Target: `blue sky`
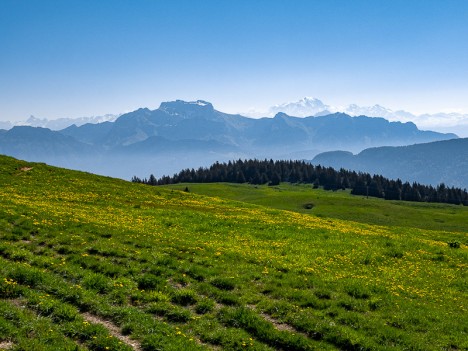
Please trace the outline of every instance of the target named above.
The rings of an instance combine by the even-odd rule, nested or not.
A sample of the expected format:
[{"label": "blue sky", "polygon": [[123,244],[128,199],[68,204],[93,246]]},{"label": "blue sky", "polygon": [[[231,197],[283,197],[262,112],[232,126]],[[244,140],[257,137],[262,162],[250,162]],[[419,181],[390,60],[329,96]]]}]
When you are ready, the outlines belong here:
[{"label": "blue sky", "polygon": [[264,110],[272,105],[309,96],[317,97],[330,104],[341,105],[352,103],[363,105],[380,104],[393,109],[403,109],[417,113],[457,109],[468,114],[468,0],[430,0],[309,1],[293,0],[220,1],[202,0],[179,1],[135,0],[131,1],[47,0],[36,1],[0,0],[0,120],[20,120],[32,115],[50,118],[87,116],[128,111],[141,107],[158,108],[160,101],[204,99],[212,102],[217,109],[228,112],[239,112],[251,109]]}]

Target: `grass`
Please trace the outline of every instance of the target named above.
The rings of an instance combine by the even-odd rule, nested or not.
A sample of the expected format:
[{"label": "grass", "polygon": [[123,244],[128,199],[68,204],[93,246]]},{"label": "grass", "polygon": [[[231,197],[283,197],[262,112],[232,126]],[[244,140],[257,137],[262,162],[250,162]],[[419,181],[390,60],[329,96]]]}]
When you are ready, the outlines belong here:
[{"label": "grass", "polygon": [[220,183],[188,184],[184,183],[162,186],[168,189],[183,190],[187,187],[190,192],[203,195],[250,203],[273,208],[292,211],[324,218],[330,218],[348,220],[364,223],[388,226],[396,226],[445,231],[468,232],[468,207],[462,206],[432,203],[424,203],[401,201],[392,201],[376,198],[351,195],[349,190],[327,191],[320,189],[313,189],[311,185],[282,183],[278,186]]},{"label": "grass", "polygon": [[[8,342],[12,350],[132,350],[124,335],[142,350],[294,350],[468,350],[467,236],[461,220],[448,221],[450,211],[465,211],[461,208],[447,206],[436,209],[414,206],[414,210],[432,217],[437,210],[452,229],[442,231],[437,222],[424,229],[395,220],[387,226],[361,222],[334,218],[272,208],[282,201],[267,199],[267,206],[197,195],[191,184],[189,193],[139,184],[0,157],[0,344]],[[332,200],[324,200],[328,193],[318,192],[325,204],[336,200],[337,210],[353,213],[342,201],[347,198],[354,207],[364,207],[370,202],[344,193],[330,193]],[[413,205],[393,203],[394,216],[402,219]],[[296,201],[294,186],[282,186],[289,195],[285,200],[286,208]],[[315,204],[311,212],[323,207],[313,194],[307,201]],[[259,187],[260,192],[281,191]],[[245,193],[255,191],[245,186]],[[213,185],[215,191],[222,185]],[[114,335],[114,326],[120,335]]]}]

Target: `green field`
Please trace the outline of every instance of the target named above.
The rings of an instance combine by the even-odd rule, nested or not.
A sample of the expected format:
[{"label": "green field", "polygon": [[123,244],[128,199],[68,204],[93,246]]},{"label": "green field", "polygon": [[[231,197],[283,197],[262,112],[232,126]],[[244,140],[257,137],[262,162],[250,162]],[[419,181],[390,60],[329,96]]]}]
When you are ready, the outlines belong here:
[{"label": "green field", "polygon": [[220,183],[199,183],[197,184],[176,184],[163,186],[168,189],[183,190],[187,189],[193,193],[239,201],[312,215],[319,217],[325,217],[355,221],[363,223],[374,224],[386,226],[397,226],[446,231],[456,231],[468,233],[468,206],[431,203],[399,201],[392,201],[376,198],[350,195],[350,190],[328,191],[320,189],[313,189],[310,184],[289,184],[285,183],[278,186]]},{"label": "green field", "polygon": [[[149,186],[0,157],[0,348],[14,350],[392,350],[468,350],[468,302],[466,208],[456,206],[396,203],[350,196],[344,192],[311,191],[308,187],[283,185],[277,188],[219,185],[188,185],[190,192]],[[312,210],[300,208],[306,203],[314,203]],[[198,195],[197,191],[224,198]]]}]

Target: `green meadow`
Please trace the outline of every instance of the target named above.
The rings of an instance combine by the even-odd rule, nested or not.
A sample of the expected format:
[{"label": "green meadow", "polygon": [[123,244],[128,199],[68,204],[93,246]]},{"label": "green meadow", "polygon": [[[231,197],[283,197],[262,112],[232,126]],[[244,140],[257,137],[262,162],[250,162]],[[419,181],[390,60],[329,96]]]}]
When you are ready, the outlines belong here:
[{"label": "green meadow", "polygon": [[164,185],[167,189],[182,190],[188,190],[193,193],[250,203],[273,208],[292,211],[315,216],[348,220],[364,223],[386,226],[393,226],[408,227],[446,231],[456,231],[468,233],[468,206],[420,202],[392,201],[376,198],[350,195],[350,190],[327,191],[320,189],[313,189],[311,184],[292,184],[284,183],[278,186],[222,183],[195,183],[193,184],[180,184]]},{"label": "green meadow", "polygon": [[19,350],[307,350],[468,350],[467,209],[459,206],[395,202],[351,196],[344,191],[334,193],[299,185],[282,184],[277,187],[219,184],[195,184],[154,187],[0,156],[0,349]]}]

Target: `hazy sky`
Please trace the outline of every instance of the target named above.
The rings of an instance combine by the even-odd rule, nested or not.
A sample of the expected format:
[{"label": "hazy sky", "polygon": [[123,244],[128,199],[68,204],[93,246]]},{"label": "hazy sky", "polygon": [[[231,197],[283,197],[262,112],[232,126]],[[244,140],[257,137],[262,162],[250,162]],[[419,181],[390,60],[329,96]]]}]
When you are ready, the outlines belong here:
[{"label": "hazy sky", "polygon": [[468,0],[423,0],[313,1],[251,0],[241,1],[199,0],[178,1],[136,0],[127,1],[17,0],[0,0],[0,120],[24,120],[30,115],[50,118],[86,116],[129,111],[141,107],[158,108],[160,101],[204,99],[212,102],[217,109],[228,112],[239,112],[251,109],[264,110],[271,105],[310,96],[317,97],[330,104],[341,105],[352,103],[367,105],[379,104],[394,109],[403,109],[416,113],[459,110],[468,114]]}]

